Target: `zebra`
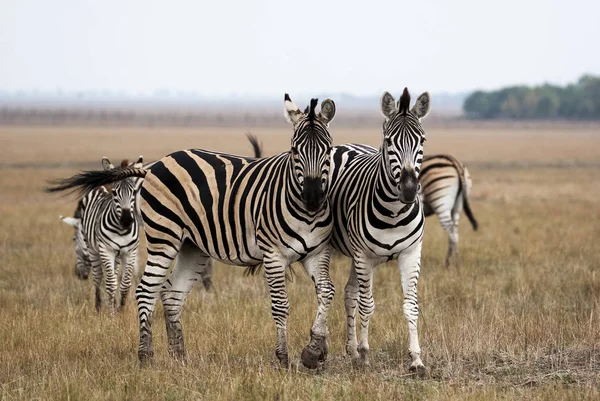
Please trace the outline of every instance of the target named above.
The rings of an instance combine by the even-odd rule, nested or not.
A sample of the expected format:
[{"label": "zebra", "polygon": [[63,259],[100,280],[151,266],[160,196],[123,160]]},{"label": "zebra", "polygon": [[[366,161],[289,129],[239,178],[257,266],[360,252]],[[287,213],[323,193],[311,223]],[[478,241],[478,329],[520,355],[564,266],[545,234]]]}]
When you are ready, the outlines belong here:
[{"label": "zebra", "polygon": [[[102,303],[101,288],[104,273],[105,277],[109,310],[112,315],[115,311],[116,303],[117,278],[116,265],[118,258],[123,269],[119,285],[119,289],[121,296],[119,310],[124,308],[131,283],[132,275],[137,263],[137,258],[139,242],[139,222],[135,212],[136,208],[136,193],[139,186],[134,177],[117,182],[112,185],[92,186],[81,199],[81,216],[79,224],[88,251],[95,287],[95,309],[100,312]],[[130,168],[142,168],[143,159],[141,155],[136,162],[131,164],[126,160],[122,161],[120,168],[115,168],[107,158],[103,158],[104,172],[121,172]],[[47,188],[47,192],[55,192],[60,189],[56,186]]]},{"label": "zebra", "polygon": [[419,179],[421,184],[420,195],[425,216],[437,215],[443,228],[448,234],[448,250],[445,262],[446,269],[454,261],[458,262],[458,242],[459,238],[458,229],[460,214],[463,208],[474,230],[478,230],[478,223],[471,210],[468,197],[472,185],[469,171],[458,159],[451,155],[445,154],[428,155],[423,158]]},{"label": "zebra", "polygon": [[[83,199],[80,199],[74,212],[72,217],[59,216],[60,220],[76,229],[73,238],[75,246],[76,259],[75,274],[81,280],[87,280],[91,269],[91,263],[89,253],[81,225],[81,221],[83,206]],[[101,159],[102,166],[105,170],[114,169],[114,166],[106,156]],[[114,268],[117,270],[118,260]]]},{"label": "zebra", "polygon": [[[327,245],[333,226],[333,218],[327,196],[332,142],[328,127],[335,115],[335,103],[329,99],[322,101],[320,113],[315,112],[319,100],[313,99],[303,113],[286,93],[284,99],[285,116],[294,128],[290,151],[260,160],[200,149],[177,151],[161,159],[148,170],[133,168],[105,171],[88,171],[57,183],[53,190],[79,189],[84,190],[131,177],[145,178],[141,190],[141,210],[147,242],[148,258],[143,276],[136,290],[140,331],[138,357],[142,366],[152,361],[154,352],[152,341],[151,322],[156,302],[161,298],[164,310],[170,356],[186,362],[183,332],[180,318],[184,301],[210,258],[234,265],[253,266],[263,264],[271,299],[271,311],[277,330],[276,355],[281,365],[289,367],[286,327],[289,309],[285,277],[286,268],[293,262],[302,261],[305,272],[314,280],[318,303],[316,317],[311,331],[309,344],[302,350],[301,359],[305,367],[314,368],[327,356],[327,313],[336,290],[329,274],[330,249]],[[169,273],[169,267],[177,256],[177,261]]]},{"label": "zebra", "polygon": [[[421,250],[424,227],[424,214],[418,195],[420,166],[422,161],[425,133],[420,121],[430,112],[430,97],[428,91],[420,95],[411,110],[409,91],[405,88],[397,104],[390,92],[384,92],[380,100],[381,112],[385,118],[382,131],[384,139],[379,150],[366,145],[350,144],[337,146],[333,148],[330,182],[330,200],[334,215],[334,228],[330,246],[352,259],[350,275],[345,288],[345,305],[347,321],[346,351],[360,368],[369,366],[369,350],[368,335],[369,323],[374,311],[374,302],[372,292],[372,274],[376,266],[389,260],[398,259],[404,297],[403,307],[409,330],[409,352],[412,359],[410,370],[422,375],[426,371],[422,362],[417,329],[418,310],[417,287],[420,271]],[[357,304],[361,321],[360,344],[356,335],[356,312]]]}]

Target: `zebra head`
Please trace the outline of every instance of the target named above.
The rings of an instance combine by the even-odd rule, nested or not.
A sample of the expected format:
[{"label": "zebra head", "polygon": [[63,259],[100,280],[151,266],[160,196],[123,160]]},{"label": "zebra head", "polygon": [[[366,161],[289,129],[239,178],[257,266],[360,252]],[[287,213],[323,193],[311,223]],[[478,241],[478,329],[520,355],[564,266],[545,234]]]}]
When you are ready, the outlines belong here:
[{"label": "zebra head", "polygon": [[384,92],[381,98],[381,111],[385,118],[383,125],[383,140],[382,151],[385,167],[389,176],[396,184],[400,201],[404,203],[413,203],[416,199],[419,188],[418,176],[423,155],[423,144],[425,140],[425,133],[420,121],[430,112],[430,98],[429,93],[425,92],[418,97],[414,106],[410,110],[410,95],[406,87],[397,104],[394,98],[389,92]]},{"label": "zebra head", "polygon": [[[134,213],[137,209],[136,208],[137,193],[140,187],[139,182],[133,178],[129,178],[119,181],[110,186],[105,186],[105,190],[112,195],[113,207],[123,229],[130,228],[134,220]],[[132,163],[125,159],[121,163],[120,169],[130,167],[141,168],[143,164],[143,158],[141,155],[136,162]],[[111,170],[115,168],[105,156],[102,160],[102,164],[105,170]]]},{"label": "zebra head", "polygon": [[310,104],[303,113],[290,98],[288,94],[284,94],[285,118],[294,126],[294,132],[291,142],[291,148],[290,152],[294,177],[300,188],[302,200],[309,212],[315,212],[319,210],[327,199],[330,164],[330,156],[333,143],[332,138],[328,131],[328,124],[333,120],[336,111],[335,104],[331,99],[324,100],[321,104],[321,110],[317,113],[315,109],[318,103],[318,99],[312,99]]},{"label": "zebra head", "polygon": [[91,266],[90,258],[86,242],[85,241],[81,225],[81,218],[75,217],[67,217],[59,216],[62,221],[75,229],[73,240],[75,245],[76,257],[75,273],[78,278],[82,280],[86,280],[88,279]]}]

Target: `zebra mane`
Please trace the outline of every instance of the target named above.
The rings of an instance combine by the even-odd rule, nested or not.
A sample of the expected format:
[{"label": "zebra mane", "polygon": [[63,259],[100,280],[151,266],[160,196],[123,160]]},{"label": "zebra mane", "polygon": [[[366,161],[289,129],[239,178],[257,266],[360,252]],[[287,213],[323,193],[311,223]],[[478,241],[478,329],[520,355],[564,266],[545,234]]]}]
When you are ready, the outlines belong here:
[{"label": "zebra mane", "polygon": [[125,168],[128,167],[129,163],[129,160],[127,159],[123,159],[121,163],[121,168]]},{"label": "zebra mane", "polygon": [[404,114],[408,113],[410,105],[410,95],[407,88],[405,87],[403,92],[398,102],[398,109],[400,114]]},{"label": "zebra mane", "polygon": [[307,106],[304,112],[306,114],[308,114],[308,118],[311,123],[315,121],[316,115],[315,110],[318,103],[318,99],[317,98],[313,98],[312,100],[311,98],[310,106]]}]

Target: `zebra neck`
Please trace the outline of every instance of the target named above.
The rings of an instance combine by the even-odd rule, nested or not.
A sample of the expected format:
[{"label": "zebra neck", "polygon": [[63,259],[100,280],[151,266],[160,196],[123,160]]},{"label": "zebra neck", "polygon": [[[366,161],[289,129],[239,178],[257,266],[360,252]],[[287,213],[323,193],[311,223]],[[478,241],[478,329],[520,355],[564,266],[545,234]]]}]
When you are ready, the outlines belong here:
[{"label": "zebra neck", "polygon": [[283,171],[284,179],[285,184],[283,189],[287,200],[303,206],[301,195],[302,193],[302,189],[298,181],[295,176],[293,169],[293,162],[292,157],[288,155],[287,158],[286,166]]},{"label": "zebra neck", "polygon": [[380,152],[380,157],[377,166],[377,171],[372,201],[379,209],[388,211],[390,216],[398,215],[405,206],[399,199],[400,192],[396,182],[392,177],[388,161],[383,152]]}]

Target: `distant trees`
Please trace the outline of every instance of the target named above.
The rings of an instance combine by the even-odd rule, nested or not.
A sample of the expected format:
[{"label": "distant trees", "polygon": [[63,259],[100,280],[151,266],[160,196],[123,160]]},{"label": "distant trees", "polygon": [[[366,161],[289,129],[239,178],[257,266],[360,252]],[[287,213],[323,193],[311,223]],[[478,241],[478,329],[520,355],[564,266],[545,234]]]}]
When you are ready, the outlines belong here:
[{"label": "distant trees", "polygon": [[589,75],[584,75],[576,83],[563,87],[547,84],[535,87],[519,86],[508,87],[495,91],[476,91],[467,97],[463,105],[463,109],[467,117],[477,119],[494,119],[498,118],[519,119],[567,119],[600,120],[600,77]]}]

